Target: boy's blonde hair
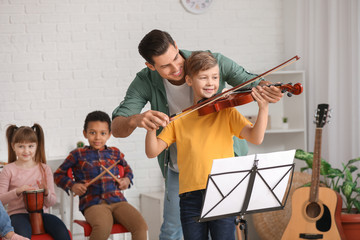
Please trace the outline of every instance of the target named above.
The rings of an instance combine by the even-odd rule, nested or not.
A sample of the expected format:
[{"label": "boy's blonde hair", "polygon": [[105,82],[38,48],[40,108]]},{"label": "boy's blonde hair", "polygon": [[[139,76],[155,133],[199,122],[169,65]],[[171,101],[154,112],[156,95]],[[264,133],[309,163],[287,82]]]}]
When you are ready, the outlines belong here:
[{"label": "boy's blonde hair", "polygon": [[192,77],[197,74],[201,71],[207,70],[211,68],[216,66],[218,64],[216,59],[214,57],[210,52],[202,51],[196,51],[192,53],[190,57],[186,59],[185,64],[185,72],[188,76]]}]

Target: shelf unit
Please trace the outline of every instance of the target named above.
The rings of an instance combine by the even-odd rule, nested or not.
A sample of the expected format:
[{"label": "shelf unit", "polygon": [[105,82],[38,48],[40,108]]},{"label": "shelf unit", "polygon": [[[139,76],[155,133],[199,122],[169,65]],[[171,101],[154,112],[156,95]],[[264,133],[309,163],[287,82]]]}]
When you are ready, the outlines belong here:
[{"label": "shelf unit", "polygon": [[[293,149],[306,149],[307,144],[306,127],[306,92],[304,91],[299,95],[294,95],[291,97],[286,96],[287,92],[279,102],[269,105],[269,122],[270,128],[266,131],[264,140],[261,145],[254,145],[249,142],[249,154],[259,153],[263,153],[288,150]],[[280,82],[284,84],[290,83],[294,84],[297,83],[301,83],[304,89],[305,75],[304,71],[279,71],[266,76],[266,80],[275,83]],[[256,101],[248,104],[236,107],[244,116],[253,116],[258,114],[258,107]],[[288,117],[288,125],[285,129],[282,121],[283,117]],[[300,166],[296,166],[297,171]]]}]

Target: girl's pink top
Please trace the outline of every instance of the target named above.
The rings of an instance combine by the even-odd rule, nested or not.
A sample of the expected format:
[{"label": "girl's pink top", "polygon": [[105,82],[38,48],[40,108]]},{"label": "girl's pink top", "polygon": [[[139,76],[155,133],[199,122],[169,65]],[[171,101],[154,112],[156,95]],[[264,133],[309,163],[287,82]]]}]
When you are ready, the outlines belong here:
[{"label": "girl's pink top", "polygon": [[[20,213],[25,213],[29,212],[26,210],[23,198],[23,194],[17,195],[16,193],[16,189],[24,185],[28,185],[38,189],[37,180],[40,182],[42,179],[42,172],[39,165],[27,169],[19,167],[14,162],[4,166],[3,170],[0,173],[0,200],[4,205],[8,204],[7,211],[9,215]],[[56,195],[54,189],[54,183],[52,171],[48,165],[42,164],[45,170],[45,174],[47,181],[47,185],[49,193],[47,197],[44,197],[44,207],[43,205],[44,212],[48,213],[50,207],[56,203]]]}]

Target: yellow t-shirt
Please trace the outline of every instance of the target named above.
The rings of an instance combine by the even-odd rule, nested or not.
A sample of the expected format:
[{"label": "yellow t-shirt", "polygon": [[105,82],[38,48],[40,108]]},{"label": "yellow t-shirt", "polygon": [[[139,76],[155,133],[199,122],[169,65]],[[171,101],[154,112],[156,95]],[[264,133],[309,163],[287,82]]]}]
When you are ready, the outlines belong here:
[{"label": "yellow t-shirt", "polygon": [[166,142],[169,147],[175,141],[177,145],[177,161],[179,169],[179,194],[206,188],[207,180],[211,170],[213,159],[232,157],[234,156],[233,143],[233,135],[241,138],[240,133],[243,127],[251,123],[234,108],[226,108],[216,113],[212,113],[204,116],[198,116],[198,112],[196,111],[170,123],[157,137]]}]

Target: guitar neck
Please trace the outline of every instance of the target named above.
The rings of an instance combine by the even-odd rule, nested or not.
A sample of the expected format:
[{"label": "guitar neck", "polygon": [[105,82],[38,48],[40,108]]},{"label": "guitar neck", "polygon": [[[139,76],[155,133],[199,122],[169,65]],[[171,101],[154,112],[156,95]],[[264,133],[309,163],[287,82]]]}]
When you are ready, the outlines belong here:
[{"label": "guitar neck", "polygon": [[310,191],[310,196],[309,201],[312,202],[317,202],[318,200],[318,196],[320,180],[320,174],[321,154],[321,144],[322,132],[322,128],[316,128],[315,143],[313,157],[312,175],[312,179]]}]

